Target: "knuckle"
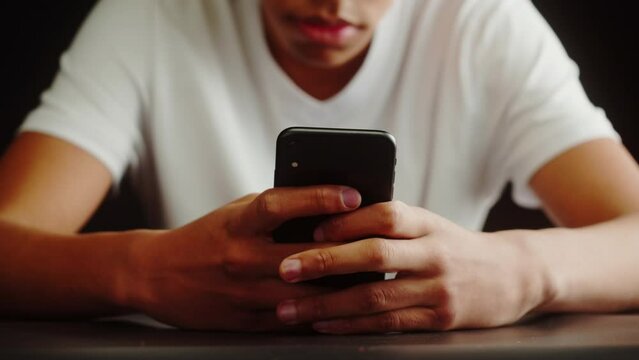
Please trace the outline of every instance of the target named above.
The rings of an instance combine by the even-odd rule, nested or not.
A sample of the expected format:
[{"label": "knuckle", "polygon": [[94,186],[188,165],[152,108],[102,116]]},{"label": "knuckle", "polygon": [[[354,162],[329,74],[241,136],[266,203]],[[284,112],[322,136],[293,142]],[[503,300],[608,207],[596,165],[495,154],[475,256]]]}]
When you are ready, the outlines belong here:
[{"label": "knuckle", "polygon": [[392,252],[391,247],[385,239],[377,238],[366,240],[369,242],[368,247],[369,252],[368,256],[372,264],[376,268],[385,268],[390,262],[392,256]]},{"label": "knuckle", "polygon": [[238,263],[235,259],[227,258],[226,258],[222,266],[223,272],[230,278],[236,277],[236,276],[241,274],[242,273],[241,269],[242,265]]},{"label": "knuckle", "polygon": [[315,258],[315,262],[317,265],[317,270],[320,274],[328,272],[332,270],[335,264],[335,259],[333,253],[328,250],[323,249],[319,249],[316,253]]},{"label": "knuckle", "polygon": [[322,187],[315,190],[314,193],[314,200],[316,204],[319,208],[326,209],[332,209],[337,202],[336,197],[333,190],[326,188]]},{"label": "knuckle", "polygon": [[241,223],[241,219],[238,217],[228,217],[223,219],[221,224],[224,231],[229,234],[237,234],[239,229],[240,230],[242,229],[242,227],[238,225]]},{"label": "knuckle", "polygon": [[452,306],[443,306],[445,307],[440,307],[434,310],[434,328],[441,330],[449,330],[453,328],[455,323],[455,320],[457,316],[457,312],[455,310]]},{"label": "knuckle", "polygon": [[455,287],[447,281],[445,279],[436,290],[435,294],[437,303],[438,304],[434,311],[434,328],[441,330],[448,330],[454,326],[457,316],[457,291]]},{"label": "knuckle", "polygon": [[404,212],[406,211],[407,205],[400,201],[391,201],[381,205],[381,214],[382,218],[380,223],[381,231],[386,234],[394,234],[399,230]]},{"label": "knuckle", "polygon": [[276,194],[271,190],[267,190],[261,194],[255,199],[257,211],[258,215],[266,217],[271,217],[280,214],[281,210],[281,205]]},{"label": "knuckle", "polygon": [[399,315],[395,312],[388,312],[380,315],[378,322],[379,329],[385,332],[395,331],[401,329],[401,320]]},{"label": "knuckle", "polygon": [[219,231],[216,225],[218,225],[224,231],[226,236],[232,237],[239,236],[248,232],[246,225],[246,214],[243,210],[233,209],[231,213],[226,213],[220,212],[216,218],[220,221],[212,223],[209,231],[211,238],[215,239],[216,237],[219,238]]},{"label": "knuckle", "polygon": [[435,317],[433,309],[428,308],[423,308],[419,309],[415,309],[412,311],[408,311],[403,314],[402,322],[403,330],[411,331],[420,330],[418,331],[427,330],[433,330],[433,318]]},{"label": "knuckle", "polygon": [[224,255],[222,259],[222,269],[225,274],[230,277],[235,277],[241,275],[245,273],[246,264],[247,260],[245,253],[240,249],[238,245],[231,245],[226,248]]},{"label": "knuckle", "polygon": [[407,211],[409,207],[407,204],[401,201],[397,200],[394,200],[390,202],[393,213],[399,217]]},{"label": "knuckle", "polygon": [[372,287],[365,290],[360,307],[360,309],[365,313],[373,312],[381,310],[385,309],[392,298],[389,292],[382,288],[374,288]]},{"label": "knuckle", "polygon": [[438,286],[434,292],[435,301],[440,306],[444,306],[444,307],[448,306],[452,303],[453,297],[453,292],[451,286],[443,282],[440,286]]}]

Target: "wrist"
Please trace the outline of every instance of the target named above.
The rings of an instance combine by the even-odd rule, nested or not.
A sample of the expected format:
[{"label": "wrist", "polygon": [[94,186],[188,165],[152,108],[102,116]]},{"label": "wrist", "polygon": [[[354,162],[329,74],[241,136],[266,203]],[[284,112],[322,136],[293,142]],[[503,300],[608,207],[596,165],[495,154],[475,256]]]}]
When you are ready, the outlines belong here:
[{"label": "wrist", "polygon": [[560,292],[560,284],[546,258],[544,250],[540,244],[543,233],[547,230],[508,230],[495,233],[516,248],[515,255],[516,260],[515,263],[519,265],[516,273],[521,274],[522,293],[524,305],[528,312],[538,312],[546,310],[552,304],[556,302]]},{"label": "wrist", "polygon": [[147,287],[145,284],[146,275],[152,270],[149,270],[151,266],[150,261],[154,256],[150,251],[154,248],[150,244],[158,239],[166,231],[160,230],[134,230],[125,232],[126,238],[126,242],[115,275],[111,294],[114,303],[123,308],[135,311],[142,311],[142,305],[147,297]]}]

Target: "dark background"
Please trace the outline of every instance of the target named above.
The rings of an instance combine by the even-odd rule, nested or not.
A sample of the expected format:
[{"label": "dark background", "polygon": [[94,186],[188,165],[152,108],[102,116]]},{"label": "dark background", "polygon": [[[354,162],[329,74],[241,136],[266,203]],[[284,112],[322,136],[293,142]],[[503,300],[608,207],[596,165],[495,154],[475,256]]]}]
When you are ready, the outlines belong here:
[{"label": "dark background", "polygon": [[[605,109],[614,126],[620,133],[635,159],[639,158],[639,135],[636,124],[636,116],[639,112],[638,91],[639,69],[639,34],[636,13],[630,10],[632,3],[618,0],[535,0],[534,3],[558,34],[571,57],[578,63],[581,69],[581,79],[590,98],[595,104]],[[1,33],[5,40],[2,44],[3,64],[1,68],[2,80],[0,102],[2,117],[0,121],[0,151],[4,150],[13,137],[15,129],[30,110],[37,106],[40,93],[49,86],[58,67],[58,59],[62,51],[67,48],[74,34],[95,1],[91,0],[58,0],[54,1],[8,1],[0,5]],[[139,204],[129,187],[125,184],[121,196],[105,202],[85,230],[112,229],[122,229],[144,226]],[[549,222],[541,212],[521,209],[512,204],[508,196],[503,196],[492,212],[486,225],[487,230],[510,228],[536,228],[548,226]]]}]

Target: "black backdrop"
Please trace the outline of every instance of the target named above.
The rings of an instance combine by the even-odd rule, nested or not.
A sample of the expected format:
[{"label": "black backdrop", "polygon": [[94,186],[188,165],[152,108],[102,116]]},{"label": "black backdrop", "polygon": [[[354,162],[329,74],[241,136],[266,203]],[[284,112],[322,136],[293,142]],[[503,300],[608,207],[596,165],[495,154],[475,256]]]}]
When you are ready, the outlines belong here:
[{"label": "black backdrop", "polygon": [[[635,158],[639,158],[639,132],[636,125],[636,116],[639,112],[639,102],[635,99],[639,93],[639,29],[635,12],[631,11],[629,2],[617,0],[533,0],[535,4],[558,34],[571,57],[580,65],[582,81],[591,100],[596,104],[604,108]],[[8,1],[0,5],[2,35],[5,41],[1,45],[4,60],[1,67],[0,104],[2,115],[0,122],[0,152],[11,141],[15,129],[24,118],[28,111],[37,105],[39,95],[50,83],[57,69],[59,55],[69,44],[75,32],[95,1],[91,0],[58,0],[54,1]],[[120,229],[144,226],[139,204],[127,185],[119,198],[106,200],[85,230]],[[547,226],[549,222],[541,212],[517,208],[510,200],[506,189],[505,194],[492,211],[486,225],[487,230],[510,228],[535,228]]]}]

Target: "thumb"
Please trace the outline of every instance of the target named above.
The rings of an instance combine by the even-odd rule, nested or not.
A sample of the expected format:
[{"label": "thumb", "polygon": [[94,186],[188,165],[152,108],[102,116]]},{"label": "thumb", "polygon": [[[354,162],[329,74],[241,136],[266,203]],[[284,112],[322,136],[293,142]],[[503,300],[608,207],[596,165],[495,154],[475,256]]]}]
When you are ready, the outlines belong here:
[{"label": "thumb", "polygon": [[333,185],[323,185],[321,186],[297,187],[286,187],[269,189],[254,198],[241,213],[239,225],[254,233],[270,232],[286,221],[291,219],[316,215],[340,213],[357,209],[361,203],[361,197],[357,190],[349,187]]}]

